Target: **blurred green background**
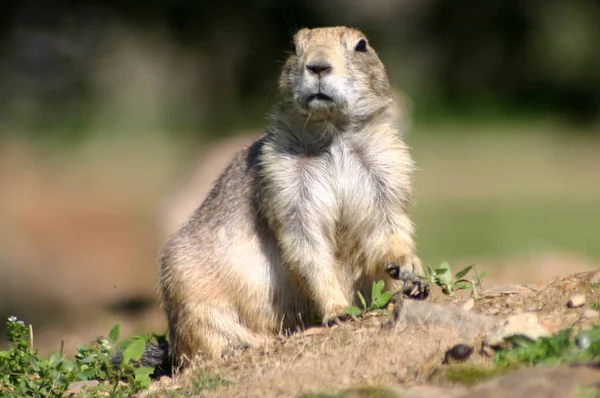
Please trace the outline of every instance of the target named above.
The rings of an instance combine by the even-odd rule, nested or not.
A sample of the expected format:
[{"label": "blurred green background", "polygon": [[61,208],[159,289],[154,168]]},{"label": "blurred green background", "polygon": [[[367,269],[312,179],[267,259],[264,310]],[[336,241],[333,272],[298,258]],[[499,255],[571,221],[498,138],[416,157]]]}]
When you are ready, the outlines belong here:
[{"label": "blurred green background", "polygon": [[[89,319],[99,320],[99,333],[105,333],[114,317],[132,317],[155,307],[155,253],[189,209],[199,204],[208,187],[232,155],[231,151],[261,132],[277,96],[276,81],[293,34],[298,28],[329,25],[355,26],[366,33],[385,64],[395,89],[403,96],[409,130],[406,138],[417,162],[415,218],[419,250],[425,263],[435,265],[444,260],[458,266],[473,262],[492,268],[513,267],[517,280],[530,268],[538,280],[587,268],[600,261],[600,49],[600,2],[591,0],[532,0],[444,1],[440,0],[220,1],[63,1],[5,0],[0,3],[0,272],[0,315],[16,314],[48,331],[49,344],[64,338],[65,324],[81,324],[96,333]],[[159,312],[155,323],[137,328],[160,328],[163,321]]]}]

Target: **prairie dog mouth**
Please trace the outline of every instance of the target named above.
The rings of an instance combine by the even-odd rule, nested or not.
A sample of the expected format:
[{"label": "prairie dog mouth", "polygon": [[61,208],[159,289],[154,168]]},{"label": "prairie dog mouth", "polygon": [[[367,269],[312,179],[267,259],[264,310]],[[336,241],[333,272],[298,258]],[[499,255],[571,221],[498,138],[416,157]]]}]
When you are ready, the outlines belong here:
[{"label": "prairie dog mouth", "polygon": [[313,100],[317,100],[324,101],[333,102],[333,98],[324,94],[320,93],[316,93],[318,94],[313,94],[308,97],[307,102],[312,102]]}]

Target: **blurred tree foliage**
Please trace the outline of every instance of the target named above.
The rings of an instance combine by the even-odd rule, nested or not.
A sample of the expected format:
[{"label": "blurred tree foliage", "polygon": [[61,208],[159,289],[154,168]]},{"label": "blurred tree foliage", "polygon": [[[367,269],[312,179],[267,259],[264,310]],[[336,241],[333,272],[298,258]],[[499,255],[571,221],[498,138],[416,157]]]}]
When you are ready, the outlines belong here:
[{"label": "blurred tree foliage", "polygon": [[91,132],[91,124],[99,129],[121,126],[157,127],[171,131],[210,127],[214,132],[230,127],[232,120],[258,119],[276,99],[276,77],[289,45],[291,34],[300,27],[339,24],[355,26],[367,33],[387,65],[394,83],[414,98],[419,109],[478,109],[489,105],[562,115],[575,122],[595,122],[600,116],[600,2],[593,0],[521,0],[455,1],[433,0],[270,0],[224,1],[178,0],[131,1],[2,0],[0,10],[0,133],[29,131],[39,135],[79,138]]}]

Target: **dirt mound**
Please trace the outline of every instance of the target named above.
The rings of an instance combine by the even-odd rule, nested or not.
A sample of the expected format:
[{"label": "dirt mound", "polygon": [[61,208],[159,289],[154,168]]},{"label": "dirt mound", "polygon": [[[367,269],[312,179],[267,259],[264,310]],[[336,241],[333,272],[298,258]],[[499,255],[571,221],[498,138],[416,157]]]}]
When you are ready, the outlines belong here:
[{"label": "dirt mound", "polygon": [[[374,315],[333,328],[314,327],[290,336],[280,336],[265,347],[233,351],[231,355],[218,361],[201,362],[172,379],[165,378],[154,384],[150,391],[151,396],[167,396],[167,391],[177,390],[189,396],[240,397],[266,397],[299,396],[303,394],[335,394],[340,397],[418,397],[494,397],[498,396],[529,397],[568,397],[584,388],[595,388],[600,378],[600,372],[593,367],[564,365],[559,367],[526,369],[467,386],[443,376],[445,352],[460,342],[476,348],[468,363],[478,368],[490,367],[492,359],[486,351],[479,349],[487,338],[485,334],[498,325],[507,325],[506,319],[533,318],[536,327],[550,333],[569,327],[589,327],[600,319],[600,314],[591,307],[597,308],[600,297],[600,271],[581,273],[535,285],[510,285],[489,287],[474,304],[466,297],[451,299],[446,297],[436,298],[426,303],[405,302],[404,318],[389,329],[390,315]],[[576,294],[583,302],[567,305]],[[427,313],[414,309],[419,307],[434,309]]]}]

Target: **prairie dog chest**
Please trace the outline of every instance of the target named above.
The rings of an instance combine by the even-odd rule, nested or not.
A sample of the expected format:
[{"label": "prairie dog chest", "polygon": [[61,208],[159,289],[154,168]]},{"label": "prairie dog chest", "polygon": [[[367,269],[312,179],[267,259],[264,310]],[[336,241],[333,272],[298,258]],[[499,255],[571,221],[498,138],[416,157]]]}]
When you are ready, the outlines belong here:
[{"label": "prairie dog chest", "polygon": [[340,140],[335,140],[332,145],[328,154],[329,167],[331,171],[330,181],[332,190],[335,193],[337,210],[342,213],[368,210],[376,204],[376,200],[378,195],[377,188],[373,183],[373,179],[377,177],[372,169],[369,160],[361,150],[350,143]]},{"label": "prairie dog chest", "polygon": [[391,145],[365,141],[339,138],[333,141],[330,152],[333,188],[338,199],[339,212],[349,213],[353,216],[377,217],[377,211],[385,212],[388,207],[399,203],[405,195],[404,191],[409,190],[408,183],[403,177],[407,172],[406,158],[407,154],[402,150]]},{"label": "prairie dog chest", "polygon": [[336,223],[367,224],[378,223],[383,218],[389,216],[389,212],[401,211],[410,198],[410,173],[412,169],[412,161],[403,143],[399,140],[375,139],[358,135],[352,137],[340,136],[333,137],[326,149],[313,156],[298,154],[291,156],[283,151],[269,150],[268,162],[264,163],[272,197],[267,206],[274,206],[280,209],[283,218],[295,217],[295,211],[305,213],[304,221],[330,226]]}]

